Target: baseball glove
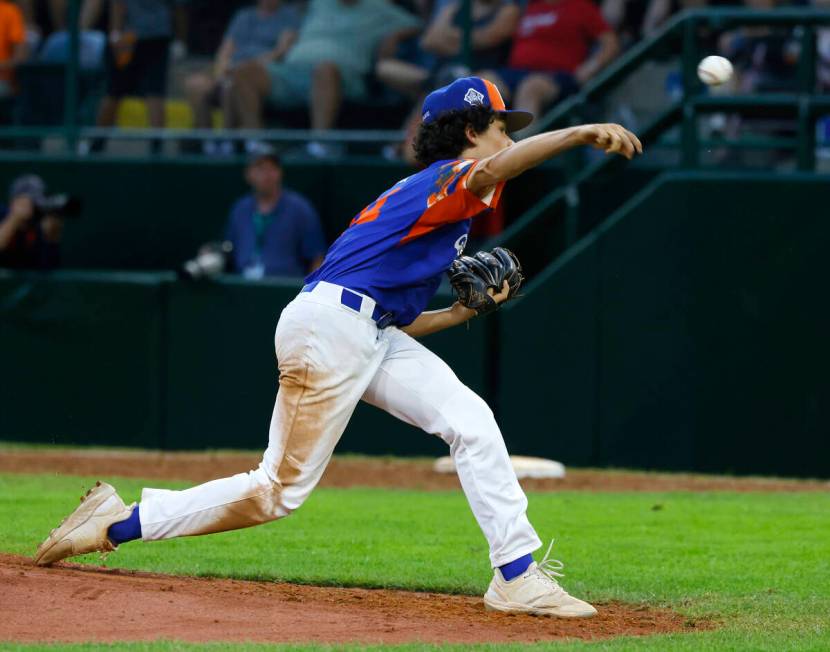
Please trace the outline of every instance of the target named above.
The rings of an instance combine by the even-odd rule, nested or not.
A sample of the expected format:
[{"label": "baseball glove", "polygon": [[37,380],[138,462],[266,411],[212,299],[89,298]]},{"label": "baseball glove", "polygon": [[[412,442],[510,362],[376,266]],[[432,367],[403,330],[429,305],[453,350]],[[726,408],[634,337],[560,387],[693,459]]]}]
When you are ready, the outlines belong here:
[{"label": "baseball glove", "polygon": [[453,261],[447,273],[451,284],[456,293],[461,304],[476,311],[479,316],[497,310],[499,305],[487,292],[488,288],[492,288],[495,293],[499,293],[505,280],[509,288],[508,299],[515,298],[524,279],[520,263],[514,254],[505,248],[498,247],[489,252],[479,252],[472,256],[461,256]]}]

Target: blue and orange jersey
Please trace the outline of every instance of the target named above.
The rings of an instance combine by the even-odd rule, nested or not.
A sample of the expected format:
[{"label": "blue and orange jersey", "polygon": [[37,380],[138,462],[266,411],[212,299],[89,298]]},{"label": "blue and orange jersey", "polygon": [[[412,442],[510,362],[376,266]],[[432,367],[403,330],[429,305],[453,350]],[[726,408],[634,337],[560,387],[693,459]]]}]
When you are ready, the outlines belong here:
[{"label": "blue and orange jersey", "polygon": [[371,297],[386,311],[391,312],[397,325],[408,325],[423,311],[439,287],[442,275],[464,248],[473,217],[493,209],[499,202],[504,182],[498,183],[490,196],[482,199],[467,189],[466,182],[476,163],[473,159],[440,160],[421,171],[398,182],[360,212],[329,249],[322,266],[306,278],[306,282],[323,281],[334,283]]}]

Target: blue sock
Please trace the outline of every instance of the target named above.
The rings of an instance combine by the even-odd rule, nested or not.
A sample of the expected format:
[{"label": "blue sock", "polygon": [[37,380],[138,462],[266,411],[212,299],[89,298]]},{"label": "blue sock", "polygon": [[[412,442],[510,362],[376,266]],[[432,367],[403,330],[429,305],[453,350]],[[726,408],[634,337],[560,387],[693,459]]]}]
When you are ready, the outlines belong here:
[{"label": "blue sock", "polygon": [[499,567],[500,572],[506,581],[509,581],[524,573],[533,561],[533,558],[531,554],[527,554],[509,563]]},{"label": "blue sock", "polygon": [[133,510],[130,517],[123,521],[111,525],[108,530],[108,538],[116,545],[141,538],[142,535],[139,508],[138,504]]}]

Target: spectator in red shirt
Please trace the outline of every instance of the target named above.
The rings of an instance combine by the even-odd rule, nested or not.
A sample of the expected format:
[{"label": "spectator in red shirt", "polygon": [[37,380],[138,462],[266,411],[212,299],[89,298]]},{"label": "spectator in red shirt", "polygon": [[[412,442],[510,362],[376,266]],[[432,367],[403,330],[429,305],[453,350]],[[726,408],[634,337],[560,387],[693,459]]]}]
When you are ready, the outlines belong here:
[{"label": "spectator in red shirt", "polygon": [[5,97],[13,93],[13,87],[14,69],[26,58],[26,37],[22,12],[15,3],[4,0],[0,0],[0,97]]},{"label": "spectator in red shirt", "polygon": [[516,109],[530,111],[537,115],[547,106],[577,90],[615,57],[619,50],[618,39],[603,17],[598,7],[590,0],[530,0],[519,22],[507,67],[496,72],[483,74],[499,86],[506,99],[512,95],[512,103]]}]

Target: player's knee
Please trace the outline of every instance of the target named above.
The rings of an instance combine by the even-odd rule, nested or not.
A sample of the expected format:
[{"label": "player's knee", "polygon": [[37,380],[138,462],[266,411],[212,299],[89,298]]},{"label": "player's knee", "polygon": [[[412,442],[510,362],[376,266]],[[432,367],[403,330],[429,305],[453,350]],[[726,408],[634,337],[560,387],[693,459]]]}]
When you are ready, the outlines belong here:
[{"label": "player's knee", "polygon": [[259,73],[259,62],[253,61],[247,61],[249,62],[244,62],[235,67],[230,74],[230,79],[232,87],[238,87],[252,84]]},{"label": "player's knee", "polygon": [[530,75],[521,84],[518,93],[528,97],[528,96],[540,101],[549,101],[558,95],[558,87],[552,79],[541,75]]},{"label": "player's knee", "polygon": [[327,61],[323,61],[316,66],[314,70],[314,77],[317,81],[330,83],[335,82],[339,82],[340,78],[340,70],[338,66],[335,62]]},{"label": "player's knee", "polygon": [[186,78],[185,83],[185,89],[187,94],[191,97],[202,99],[200,98],[206,95],[210,92],[212,84],[210,79],[201,73],[197,73]]},{"label": "player's knee", "polygon": [[475,446],[500,435],[492,410],[486,402],[471,390],[464,387],[464,391],[453,396],[452,400],[447,401],[442,411],[445,421],[449,425],[441,437],[451,446],[462,443],[467,446]]},{"label": "player's knee", "polygon": [[298,509],[310,495],[316,482],[309,481],[309,477],[302,469],[287,462],[284,456],[275,456],[272,450],[268,449],[255,473],[258,482],[265,492],[271,496],[274,518],[282,518],[289,515]]}]

